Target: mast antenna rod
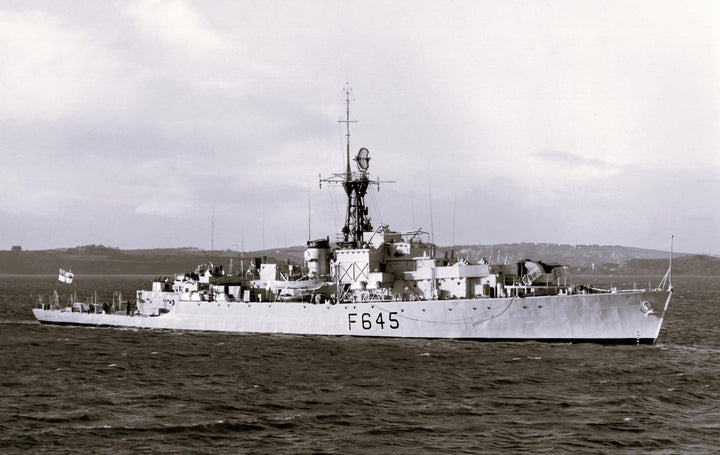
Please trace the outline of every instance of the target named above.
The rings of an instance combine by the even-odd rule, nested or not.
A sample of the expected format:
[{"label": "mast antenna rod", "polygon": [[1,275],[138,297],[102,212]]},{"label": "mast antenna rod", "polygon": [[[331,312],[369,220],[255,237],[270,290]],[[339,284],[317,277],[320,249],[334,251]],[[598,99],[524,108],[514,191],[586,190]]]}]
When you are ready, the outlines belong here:
[{"label": "mast antenna rod", "polygon": [[339,120],[339,123],[346,123],[346,178],[348,182],[352,178],[352,174],[350,164],[350,123],[356,123],[356,120],[350,120],[349,108],[350,102],[350,94],[352,91],[352,89],[347,81],[344,91],[345,92],[346,110],[346,120]]},{"label": "mast antenna rod", "polygon": [[674,235],[675,234],[671,235],[671,236],[670,257],[668,283],[669,289],[672,290],[672,261],[673,257],[674,239]]},{"label": "mast antenna rod", "polygon": [[429,174],[428,178],[429,196],[430,226],[430,230],[431,244],[435,245],[434,244],[434,230],[433,215],[432,192],[432,188],[431,177]]}]

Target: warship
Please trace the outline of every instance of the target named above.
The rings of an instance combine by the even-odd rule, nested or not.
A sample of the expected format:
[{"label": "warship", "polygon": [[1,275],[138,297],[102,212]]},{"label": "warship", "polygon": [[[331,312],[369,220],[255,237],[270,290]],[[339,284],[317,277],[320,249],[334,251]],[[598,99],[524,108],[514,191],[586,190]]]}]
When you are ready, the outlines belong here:
[{"label": "warship", "polygon": [[360,148],[354,158],[356,170],[352,169],[350,146],[350,90],[346,87],[346,130],[345,171],[319,181],[342,186],[347,198],[345,221],[340,234],[331,242],[330,237],[307,241],[302,267],[254,260],[237,274],[228,273],[212,263],[199,266],[194,272],[154,280],[150,290],[137,290],[134,301],[119,298],[108,304],[72,302],[61,306],[56,296],[32,310],[39,323],[50,324],[258,333],[417,338],[443,338],[500,341],[588,342],[620,344],[653,344],[657,341],[672,295],[672,253],[668,272],[657,286],[626,290],[568,283],[567,267],[536,260],[522,260],[512,264],[494,264],[482,259],[474,263],[464,258],[437,257],[435,244],[423,230],[397,232],[382,224],[374,229],[365,200],[368,190],[382,182],[369,176],[370,155],[367,148]]}]

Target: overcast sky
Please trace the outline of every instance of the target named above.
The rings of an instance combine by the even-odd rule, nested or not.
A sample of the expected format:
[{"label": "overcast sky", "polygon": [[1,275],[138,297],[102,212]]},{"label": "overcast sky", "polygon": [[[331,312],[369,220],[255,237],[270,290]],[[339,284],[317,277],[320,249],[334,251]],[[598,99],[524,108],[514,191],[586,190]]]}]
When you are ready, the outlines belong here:
[{"label": "overcast sky", "polygon": [[308,237],[308,206],[311,238],[334,237],[344,222],[344,193],[340,187],[318,187],[318,178],[344,170],[343,89],[347,81],[352,88],[351,152],[367,146],[371,153],[370,173],[383,180],[394,180],[368,196],[373,224],[385,223],[397,230],[432,229],[438,245],[525,242],[619,245],[668,250],[673,233],[676,251],[720,254],[720,2],[710,1],[262,1],[143,0],[139,1],[0,1],[0,250],[17,244],[28,250],[95,244],[124,248],[182,247],[252,250],[304,244]]}]

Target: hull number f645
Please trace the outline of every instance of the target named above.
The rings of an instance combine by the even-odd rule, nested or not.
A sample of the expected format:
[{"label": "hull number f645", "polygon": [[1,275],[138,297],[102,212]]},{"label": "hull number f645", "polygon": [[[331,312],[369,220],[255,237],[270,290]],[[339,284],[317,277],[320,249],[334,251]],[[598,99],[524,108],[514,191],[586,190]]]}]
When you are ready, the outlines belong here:
[{"label": "hull number f645", "polygon": [[383,330],[387,328],[395,330],[399,328],[399,321],[394,317],[397,316],[397,312],[390,312],[385,314],[381,312],[376,315],[369,313],[363,313],[359,315],[356,313],[348,313],[348,324],[349,330],[353,330],[353,328],[360,328],[364,330],[370,330],[374,327]]}]

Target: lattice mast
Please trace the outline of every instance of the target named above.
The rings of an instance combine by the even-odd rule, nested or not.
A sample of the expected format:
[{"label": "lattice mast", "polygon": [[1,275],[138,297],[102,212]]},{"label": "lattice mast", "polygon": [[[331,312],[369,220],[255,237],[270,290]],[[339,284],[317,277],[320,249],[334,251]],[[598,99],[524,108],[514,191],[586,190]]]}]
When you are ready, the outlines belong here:
[{"label": "lattice mast", "polygon": [[372,231],[373,229],[365,202],[365,196],[370,185],[374,184],[379,186],[381,182],[377,180],[370,180],[368,176],[369,160],[369,151],[365,148],[360,149],[354,159],[357,165],[358,172],[352,172],[350,162],[350,123],[358,122],[350,119],[349,109],[351,88],[347,84],[345,88],[346,116],[345,120],[338,121],[346,124],[346,170],[344,174],[335,174],[331,177],[326,179],[320,178],[320,186],[323,182],[334,183],[340,183],[345,191],[348,200],[344,227],[342,228],[343,246],[356,248],[361,246],[364,241],[364,232]]}]

